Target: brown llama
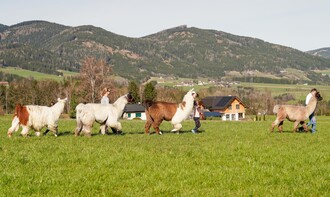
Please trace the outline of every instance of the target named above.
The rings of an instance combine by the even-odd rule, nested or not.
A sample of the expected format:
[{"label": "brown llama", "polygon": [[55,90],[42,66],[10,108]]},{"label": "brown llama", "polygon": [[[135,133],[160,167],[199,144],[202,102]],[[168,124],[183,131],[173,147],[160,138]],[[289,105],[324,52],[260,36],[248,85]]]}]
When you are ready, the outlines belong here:
[{"label": "brown llama", "polygon": [[305,121],[315,110],[318,101],[320,101],[323,99],[319,93],[320,92],[316,92],[310,100],[307,106],[303,106],[285,105],[278,105],[274,106],[273,112],[277,114],[276,120],[272,123],[271,133],[272,132],[273,132],[275,126],[278,125],[278,129],[280,133],[283,131],[283,123],[285,119],[287,119],[292,122],[294,122],[294,125],[293,132],[296,132],[298,125],[301,124],[306,132],[308,131]]},{"label": "brown llama", "polygon": [[194,96],[197,93],[191,89],[184,97],[182,102],[178,104],[177,103],[159,102],[146,102],[145,110],[147,121],[146,119],[145,129],[145,133],[148,134],[151,126],[152,125],[155,130],[156,133],[161,135],[162,133],[159,129],[159,127],[163,120],[167,121],[171,121],[173,128],[172,132],[179,132],[179,131],[182,127],[181,122],[187,118],[190,114],[193,108]]}]

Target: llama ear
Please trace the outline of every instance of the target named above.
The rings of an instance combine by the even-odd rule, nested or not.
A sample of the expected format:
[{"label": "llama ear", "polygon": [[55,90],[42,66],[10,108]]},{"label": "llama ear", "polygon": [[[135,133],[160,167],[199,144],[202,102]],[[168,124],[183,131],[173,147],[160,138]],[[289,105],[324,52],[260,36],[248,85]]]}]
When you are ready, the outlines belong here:
[{"label": "llama ear", "polygon": [[58,98],[57,101],[60,101],[62,99]]},{"label": "llama ear", "polygon": [[188,91],[190,92],[194,91],[194,89],[193,87],[191,90]]}]

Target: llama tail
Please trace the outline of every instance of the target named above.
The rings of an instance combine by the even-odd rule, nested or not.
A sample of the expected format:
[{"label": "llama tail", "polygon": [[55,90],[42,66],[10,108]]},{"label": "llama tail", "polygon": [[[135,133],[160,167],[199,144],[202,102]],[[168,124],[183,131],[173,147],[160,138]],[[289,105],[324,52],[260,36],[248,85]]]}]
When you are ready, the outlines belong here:
[{"label": "llama tail", "polygon": [[22,105],[18,103],[19,104],[16,104],[15,108],[14,117],[17,116],[19,116],[22,108],[23,106]]},{"label": "llama tail", "polygon": [[146,100],[143,104],[143,105],[147,111],[148,111],[151,106],[152,106],[153,102],[152,100]]},{"label": "llama tail", "polygon": [[13,114],[12,128],[14,125],[14,123],[18,125],[15,126],[15,132],[18,131],[20,122],[22,119],[22,115],[23,117],[22,111],[23,105],[19,104],[16,104],[15,109],[14,116]]},{"label": "llama tail", "polygon": [[277,114],[279,109],[281,106],[282,105],[275,105],[273,109],[273,113],[276,115]]},{"label": "llama tail", "polygon": [[75,109],[76,111],[76,118],[77,120],[81,118],[80,117],[83,111],[83,109],[85,105],[86,104],[81,103],[77,105]]},{"label": "llama tail", "polygon": [[75,131],[75,136],[78,136],[82,130],[83,128],[83,126],[81,118],[83,111],[83,107],[84,109],[85,104],[81,103],[77,105],[75,109],[76,111],[76,127],[74,133]]},{"label": "llama tail", "polygon": [[154,120],[150,113],[149,114],[149,109],[153,104],[154,102],[151,100],[146,100],[143,104],[143,105],[145,108],[146,116],[148,116],[153,122]]}]

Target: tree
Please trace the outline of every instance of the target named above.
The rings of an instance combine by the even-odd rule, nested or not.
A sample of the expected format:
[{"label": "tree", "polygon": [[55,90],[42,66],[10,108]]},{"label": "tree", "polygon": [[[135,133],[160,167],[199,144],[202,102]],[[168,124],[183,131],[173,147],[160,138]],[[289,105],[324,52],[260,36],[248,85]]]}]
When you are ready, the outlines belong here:
[{"label": "tree", "polygon": [[152,82],[148,82],[145,87],[144,90],[144,101],[148,100],[153,101],[154,101],[157,95],[156,88],[155,90],[155,86]]},{"label": "tree", "polygon": [[136,103],[140,102],[139,87],[137,85],[134,81],[131,81],[130,83],[129,81],[128,90],[132,95],[134,99],[135,104]]},{"label": "tree", "polygon": [[83,62],[82,67],[80,71],[80,75],[84,83],[85,81],[86,83],[87,88],[89,88],[90,93],[89,95],[91,99],[91,102],[95,103],[96,91],[105,83],[106,77],[110,75],[112,70],[111,69],[106,63],[103,59],[98,60],[93,57],[87,57]]}]

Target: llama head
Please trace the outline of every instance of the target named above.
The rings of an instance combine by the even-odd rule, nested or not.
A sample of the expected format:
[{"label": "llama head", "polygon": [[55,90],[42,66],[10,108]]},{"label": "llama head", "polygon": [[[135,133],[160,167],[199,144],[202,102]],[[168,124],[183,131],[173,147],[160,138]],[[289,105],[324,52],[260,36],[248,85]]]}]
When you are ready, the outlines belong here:
[{"label": "llama head", "polygon": [[183,100],[184,101],[187,103],[192,103],[193,105],[194,98],[197,97],[198,94],[193,90],[195,89],[192,89],[188,91],[184,97]]},{"label": "llama head", "polygon": [[126,96],[128,102],[133,102],[134,100],[134,99],[131,92],[129,92]]},{"label": "llama head", "polygon": [[318,101],[322,101],[323,99],[319,92],[316,92],[315,97],[317,100]]},{"label": "llama head", "polygon": [[67,99],[67,97],[63,99],[58,98],[57,101],[59,102],[66,103]]}]

